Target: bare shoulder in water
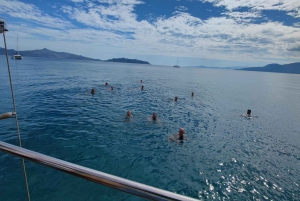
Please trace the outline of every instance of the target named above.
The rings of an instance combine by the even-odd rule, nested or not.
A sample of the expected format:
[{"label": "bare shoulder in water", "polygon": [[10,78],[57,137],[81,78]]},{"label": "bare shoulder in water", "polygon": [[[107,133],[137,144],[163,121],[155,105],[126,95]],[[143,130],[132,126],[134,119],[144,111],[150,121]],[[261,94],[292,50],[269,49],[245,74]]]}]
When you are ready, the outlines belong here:
[{"label": "bare shoulder in water", "polygon": [[125,117],[125,120],[131,120],[133,117],[133,115],[132,115],[130,110],[128,110]]},{"label": "bare shoulder in water", "polygon": [[158,118],[157,113],[153,113],[152,116],[147,117],[148,122],[151,122],[156,123],[161,125],[161,123],[159,119]]},{"label": "bare shoulder in water", "polygon": [[173,135],[168,138],[170,141],[179,142],[187,142],[188,140],[188,138],[186,134],[185,133],[185,132],[183,128],[180,128],[179,133]]},{"label": "bare shoulder in water", "polygon": [[247,119],[257,118],[259,116],[254,116],[250,113],[253,112],[249,109],[248,109],[246,114],[242,114],[241,116]]}]

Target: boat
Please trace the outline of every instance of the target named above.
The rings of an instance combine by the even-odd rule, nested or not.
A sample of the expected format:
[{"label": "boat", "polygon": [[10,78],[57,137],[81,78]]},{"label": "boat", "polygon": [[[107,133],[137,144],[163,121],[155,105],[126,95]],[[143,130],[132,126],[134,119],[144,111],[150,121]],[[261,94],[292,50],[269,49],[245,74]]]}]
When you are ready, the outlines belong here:
[{"label": "boat", "polygon": [[177,64],[172,67],[179,68],[181,67],[178,65],[178,56],[177,59]]},{"label": "boat", "polygon": [[21,60],[24,58],[19,54],[18,49],[18,36],[17,39],[17,50],[15,54],[11,57],[11,59],[20,60]]},{"label": "boat", "polygon": [[24,58],[22,56],[17,53],[15,54],[10,58],[13,59],[18,60],[22,60]]}]

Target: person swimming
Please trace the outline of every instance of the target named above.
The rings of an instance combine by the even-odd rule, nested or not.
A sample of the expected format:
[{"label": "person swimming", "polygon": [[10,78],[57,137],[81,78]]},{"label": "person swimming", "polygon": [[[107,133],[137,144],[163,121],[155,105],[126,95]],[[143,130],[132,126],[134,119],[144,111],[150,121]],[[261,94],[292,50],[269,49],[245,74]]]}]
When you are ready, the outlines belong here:
[{"label": "person swimming", "polygon": [[144,86],[141,86],[141,90],[144,90]]},{"label": "person swimming", "polygon": [[95,94],[95,91],[92,87],[91,93],[90,91],[91,94]]},{"label": "person swimming", "polygon": [[112,86],[111,85],[110,90],[113,90],[115,88]]},{"label": "person swimming", "polygon": [[179,136],[178,139],[181,140],[185,139],[184,138],[184,136],[185,132],[183,128],[180,128],[179,133],[178,132]]},{"label": "person swimming", "polygon": [[156,123],[160,125],[161,125],[161,123],[157,116],[157,113],[154,112],[152,115],[147,117],[148,122]]},{"label": "person swimming", "polygon": [[194,96],[194,92],[192,92],[191,96],[193,97]]},{"label": "person swimming", "polygon": [[152,120],[155,120],[153,121],[157,120],[157,114],[155,113],[153,113],[152,118]]},{"label": "person swimming", "polygon": [[134,116],[132,115],[130,110],[128,110],[125,117],[126,119],[131,118]]},{"label": "person swimming", "polygon": [[144,81],[140,80],[140,84],[141,83]]},{"label": "person swimming", "polygon": [[247,114],[240,115],[246,118],[247,119],[257,118],[257,116],[252,116],[251,112],[252,112],[249,108],[246,113]]},{"label": "person swimming", "polygon": [[178,97],[176,95],[174,101],[177,101],[178,99]]},{"label": "person swimming", "polygon": [[170,140],[177,141],[183,141],[185,138],[187,141],[187,135],[185,133],[184,129],[182,128],[181,127],[178,134],[175,134],[171,137],[169,137]]},{"label": "person swimming", "polygon": [[108,86],[108,83],[106,81],[105,86]]}]

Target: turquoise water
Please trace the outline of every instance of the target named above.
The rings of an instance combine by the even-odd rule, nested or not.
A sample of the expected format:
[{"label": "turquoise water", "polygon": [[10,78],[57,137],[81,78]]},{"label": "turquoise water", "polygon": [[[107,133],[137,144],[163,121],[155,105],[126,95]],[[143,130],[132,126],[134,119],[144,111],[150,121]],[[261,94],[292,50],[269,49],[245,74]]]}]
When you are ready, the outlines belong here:
[{"label": "turquoise water", "polygon": [[[115,63],[56,60],[33,58],[25,58],[21,61],[10,61],[23,147],[45,154],[114,175],[202,200],[300,200],[300,129],[299,125],[300,113],[300,75],[210,69],[182,68]],[[46,201],[58,200],[143,200],[137,197],[115,190],[30,162],[26,161],[30,192],[32,200]],[[0,200],[26,200],[26,192],[20,159],[0,151]],[[12,104],[5,58],[0,56],[0,113],[12,111]],[[0,140],[18,145],[15,123],[13,119],[0,121]],[[190,140],[183,143],[169,142],[168,137],[178,132],[182,126]],[[154,123],[146,119],[154,112],[158,113],[159,123]],[[240,116],[250,109],[255,118],[247,119]],[[123,120],[127,110],[131,110],[134,117],[129,121]],[[104,86],[105,81],[114,86],[113,92]],[[95,87],[95,96],[88,92]],[[175,96],[179,98],[178,102],[171,101]],[[145,89],[141,92],[141,78]],[[192,90],[196,96],[191,97]]]}]

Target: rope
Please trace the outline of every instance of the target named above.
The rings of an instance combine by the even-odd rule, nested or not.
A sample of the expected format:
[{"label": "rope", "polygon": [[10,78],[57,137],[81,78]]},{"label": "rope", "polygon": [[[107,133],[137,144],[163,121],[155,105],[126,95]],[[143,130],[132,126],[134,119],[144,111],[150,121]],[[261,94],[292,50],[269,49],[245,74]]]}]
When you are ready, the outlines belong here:
[{"label": "rope", "polygon": [[[22,145],[21,140],[19,127],[17,114],[16,110],[16,106],[15,104],[13,88],[11,76],[10,69],[10,67],[8,59],[8,53],[6,43],[5,33],[3,32],[4,43],[5,45],[6,57],[8,69],[10,84],[12,98],[14,110],[15,116],[16,125],[18,134],[19,146],[22,147]],[[26,169],[24,160],[22,157],[23,170],[25,179],[26,187],[27,191],[28,201],[30,201],[30,195],[29,190],[27,177],[26,173]]]}]

